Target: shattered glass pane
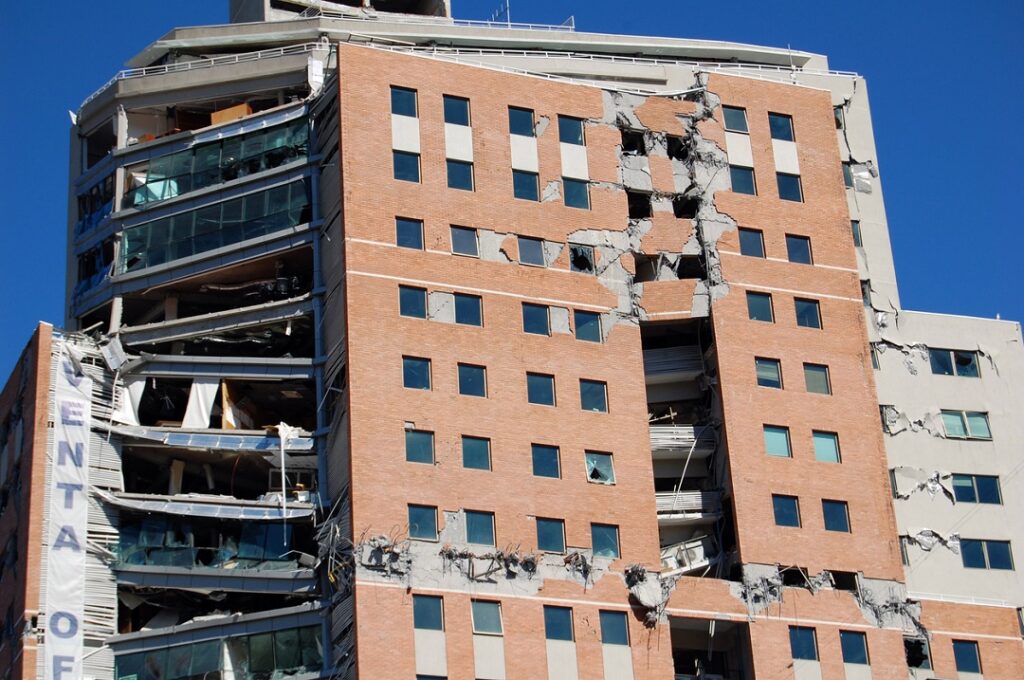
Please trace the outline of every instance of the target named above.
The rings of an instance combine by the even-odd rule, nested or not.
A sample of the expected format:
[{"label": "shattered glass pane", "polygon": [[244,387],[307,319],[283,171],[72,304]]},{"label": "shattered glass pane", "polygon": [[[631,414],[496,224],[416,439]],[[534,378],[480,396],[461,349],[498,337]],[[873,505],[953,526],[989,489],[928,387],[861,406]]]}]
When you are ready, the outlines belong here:
[{"label": "shattered glass pane", "polygon": [[929,355],[932,373],[936,375],[945,375],[950,376],[954,375],[954,367],[950,350],[934,349],[929,349]]},{"label": "shattered glass pane", "polygon": [[726,130],[738,132],[748,132],[748,129],[745,109],[736,107],[726,106],[722,107],[725,126]]},{"label": "shattered glass pane", "polygon": [[485,438],[462,436],[463,467],[470,469],[491,470],[490,455],[490,440]]},{"label": "shattered glass pane", "polygon": [[292,629],[290,630],[279,630],[274,633],[275,659],[275,667],[280,670],[291,669],[297,668],[301,666],[301,654],[299,648],[299,633],[298,629]]},{"label": "shattered glass pane", "polygon": [[303,666],[309,669],[318,669],[322,664],[322,653],[321,646],[322,642],[320,634],[321,630],[319,626],[308,626],[300,629],[300,644],[302,652],[302,662]]},{"label": "shattered glass pane", "polygon": [[215,674],[221,669],[221,643],[217,640],[209,641],[192,644],[192,649],[191,676],[203,678],[208,677],[212,678],[219,677]]},{"label": "shattered glass pane", "polygon": [[560,476],[559,451],[557,447],[537,444],[531,444],[532,451],[533,475],[538,477],[559,478]]},{"label": "shattered glass pane", "polygon": [[249,636],[249,653],[250,669],[253,674],[264,673],[268,674],[275,669],[274,652],[273,633],[265,633]]},{"label": "shattered glass pane", "polygon": [[570,244],[570,267],[571,271],[587,273],[595,273],[595,267],[594,250],[592,246]]},{"label": "shattered glass pane", "polygon": [[614,525],[596,524],[591,524],[593,553],[595,557],[602,557],[617,558],[620,556],[619,547],[619,536],[618,527]]},{"label": "shattered glass pane", "polygon": [[433,464],[434,460],[433,445],[433,432],[411,430],[405,430],[406,456],[406,461],[411,462]]},{"label": "shattered glass pane", "polygon": [[410,505],[408,507],[409,533],[410,538],[429,540],[437,540],[437,515],[436,508],[432,506]]},{"label": "shattered glass pane", "polygon": [[904,638],[905,653],[908,667],[911,668],[930,669],[931,665],[929,651],[927,641],[923,639],[909,638]]},{"label": "shattered glass pane", "polygon": [[192,649],[192,645],[173,646],[168,650],[167,669],[166,680],[180,680],[187,678],[191,675]]},{"label": "shattered glass pane", "polygon": [[423,248],[423,226],[422,221],[402,218],[396,218],[396,245],[399,247],[422,250]]},{"label": "shattered glass pane", "polygon": [[601,640],[602,644],[611,645],[629,645],[629,641],[627,617],[625,612],[613,611],[600,611]]},{"label": "shattered glass pane", "polygon": [[472,600],[472,612],[473,630],[476,633],[493,634],[502,635],[501,609],[499,602],[476,600]]},{"label": "shattered glass pane", "polygon": [[615,484],[615,477],[613,467],[612,455],[607,453],[591,452],[587,451],[585,454],[588,478],[589,481],[609,484]]},{"label": "shattered glass pane", "polygon": [[953,356],[956,368],[956,375],[962,377],[979,377],[979,370],[977,358],[977,353],[965,351],[954,351]]},{"label": "shattered glass pane", "polygon": [[484,367],[465,364],[458,364],[458,376],[459,394],[469,396],[486,397],[486,370]]},{"label": "shattered glass pane", "polygon": [[576,338],[583,341],[598,342],[602,342],[601,316],[597,313],[579,310],[574,310],[574,317],[576,332]]},{"label": "shattered glass pane", "polygon": [[514,198],[536,201],[539,201],[539,177],[537,173],[512,169]]},{"label": "shattered glass pane", "polygon": [[812,433],[815,456],[816,460],[822,462],[831,462],[836,463],[840,462],[840,456],[838,440],[838,436],[836,433],[816,431]]},{"label": "shattered glass pane", "polygon": [[544,609],[545,633],[546,639],[551,640],[556,640],[571,641],[574,639],[573,632],[572,609],[567,607],[547,606],[545,604]]},{"label": "shattered glass pane", "polygon": [[537,544],[538,550],[557,553],[562,553],[565,551],[564,524],[563,520],[552,519],[536,518],[537,540]]}]

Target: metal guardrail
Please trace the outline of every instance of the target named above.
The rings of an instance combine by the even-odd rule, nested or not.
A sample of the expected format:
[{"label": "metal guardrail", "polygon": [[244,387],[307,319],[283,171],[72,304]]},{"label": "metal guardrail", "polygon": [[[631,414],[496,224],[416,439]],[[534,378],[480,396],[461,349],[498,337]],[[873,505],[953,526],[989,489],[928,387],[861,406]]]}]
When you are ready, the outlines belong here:
[{"label": "metal guardrail", "polygon": [[706,453],[713,450],[715,445],[715,437],[714,428],[710,426],[678,425],[649,425],[652,451],[671,452],[686,456],[692,448],[696,452]]},{"label": "metal guardrail", "polygon": [[716,491],[681,491],[677,492],[656,492],[656,508],[658,513],[685,512],[707,512],[711,513],[721,511],[721,493]]},{"label": "metal guardrail", "polygon": [[695,346],[680,346],[643,350],[643,361],[645,377],[654,377],[665,374],[684,373],[701,373],[703,369],[703,363],[699,347]]},{"label": "metal guardrail", "polygon": [[571,32],[575,31],[575,21],[574,16],[570,16],[566,21],[559,25],[476,20],[439,18],[411,15],[393,15],[377,16],[353,14],[310,7],[298,15],[302,18],[331,18],[371,22],[380,21],[386,21],[398,23],[428,25],[451,25],[486,28]]}]

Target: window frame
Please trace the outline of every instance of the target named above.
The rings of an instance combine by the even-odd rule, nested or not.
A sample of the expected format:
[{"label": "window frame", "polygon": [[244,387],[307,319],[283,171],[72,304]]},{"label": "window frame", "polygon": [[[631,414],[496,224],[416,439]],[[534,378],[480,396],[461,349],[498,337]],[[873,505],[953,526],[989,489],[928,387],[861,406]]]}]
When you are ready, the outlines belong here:
[{"label": "window frame", "polygon": [[[985,441],[993,441],[990,423],[987,412],[961,410],[941,409],[941,419],[942,417],[944,436],[948,439]],[[980,416],[984,421],[988,436],[976,435],[972,432],[970,421],[971,416]],[[947,417],[958,416],[964,433],[963,435],[951,434],[947,425]]]},{"label": "window frame", "polygon": [[[763,230],[745,227],[738,227],[738,238],[739,251],[742,256],[766,259],[766,251],[764,243],[764,235]],[[744,234],[757,237],[759,253],[757,254],[749,252],[745,252],[744,243]],[[749,238],[746,240],[749,242]]]},{"label": "window frame", "polygon": [[[735,165],[729,164],[730,178],[730,188],[733,193],[752,196],[758,196],[756,174],[754,168],[746,166]],[[737,172],[742,173],[749,172],[750,185],[753,191],[743,191],[737,190],[737,185],[736,176]]]},{"label": "window frame", "polygon": [[[745,134],[749,134],[749,123],[747,116],[746,108],[726,105],[722,105],[722,124],[725,131]],[[730,127],[729,117],[726,113],[731,111],[741,113],[743,118],[743,124],[742,129]]]},{"label": "window frame", "polygon": [[[530,371],[526,371],[527,393],[527,401],[529,404],[553,407],[557,407],[557,394],[555,380],[555,375]],[[551,389],[551,403],[530,400],[530,376],[537,377],[547,378]]]},{"label": "window frame", "polygon": [[[537,516],[535,519],[535,525],[537,548],[538,552],[557,554],[565,554],[567,550],[565,523],[564,519],[544,517]],[[541,523],[547,523],[550,528],[554,528],[556,524],[560,532],[560,545],[558,550],[553,549],[541,546]]]},{"label": "window frame", "polygon": [[[979,569],[989,571],[1016,571],[1012,550],[1012,542],[1008,540],[961,538],[960,543],[962,562],[965,569]],[[1009,566],[992,566],[992,561],[990,544],[1005,546]],[[968,564],[969,546],[977,545],[980,550],[980,555],[983,561],[982,565]]]},{"label": "window frame", "polygon": [[[421,504],[407,503],[408,513],[409,536],[410,540],[416,540],[430,542],[438,542],[440,534],[438,520],[437,506],[433,506]],[[419,509],[432,511],[433,517],[433,531],[432,536],[413,536],[413,528],[414,524],[412,514],[414,508]]]},{"label": "window frame", "polygon": [[[590,450],[584,450],[584,456],[585,472],[588,483],[610,486],[616,485],[617,481],[614,464],[614,454],[609,452]],[[600,456],[606,457],[611,474],[609,482],[593,478],[591,474],[591,466],[590,461],[591,457],[597,457]],[[592,468],[597,469],[596,464]]]},{"label": "window frame", "polygon": [[[811,394],[817,394],[831,396],[833,393],[829,366],[825,364],[818,364],[804,361],[803,365],[806,391]],[[824,376],[824,391],[811,389],[809,378],[816,370],[819,376]]]},{"label": "window frame", "polygon": [[[480,258],[479,243],[479,234],[477,228],[451,224],[449,230],[451,249],[451,254],[460,256]],[[474,248],[472,253],[461,251],[456,249],[456,233],[466,233],[472,231]]]},{"label": "window frame", "polygon": [[[766,388],[784,390],[784,385],[783,374],[781,366],[781,360],[768,357],[759,357],[755,356],[755,381],[757,386]],[[777,385],[762,383],[761,366],[768,367],[774,367],[777,378]]]},{"label": "window frame", "polygon": [[[776,527],[791,528],[802,528],[802,520],[799,504],[799,496],[784,494],[775,494],[771,494],[773,513],[773,519]],[[777,503],[781,501],[792,501],[792,506],[795,510],[795,518],[796,524],[786,524],[780,523],[780,508]]]},{"label": "window frame", "polygon": [[[596,379],[579,378],[581,411],[596,413],[610,413],[610,402],[607,381],[595,380]],[[602,403],[600,404],[601,408],[587,408],[584,395],[584,385],[593,387],[600,386],[601,390]]]},{"label": "window frame", "polygon": [[[403,365],[403,388],[407,389],[411,389],[419,391],[432,391],[432,362],[429,358],[406,355],[402,355]],[[425,362],[427,370],[427,387],[416,387],[408,385],[407,362]]]},{"label": "window frame", "polygon": [[[847,501],[831,499],[821,499],[822,506],[823,526],[825,530],[838,533],[852,533],[852,527],[850,517],[849,509]],[[843,511],[843,528],[830,528],[830,524],[829,513],[825,507]]]},{"label": "window frame", "polygon": [[[490,511],[470,510],[465,510],[466,524],[466,540],[468,544],[494,547],[496,544],[496,520],[495,513]],[[490,529],[490,543],[485,543],[478,542],[470,539],[470,516],[472,515],[480,519],[489,519]]]},{"label": "window frame", "polygon": [[[746,297],[748,316],[748,320],[757,322],[774,324],[776,320],[775,321],[773,294],[747,290]],[[770,318],[766,319],[755,317],[751,305],[752,300],[767,300],[768,309],[767,310]]]},{"label": "window frame", "polygon": [[[953,377],[981,378],[980,364],[978,352],[970,350],[960,350],[941,348],[929,348],[929,362],[931,371],[933,375]],[[969,356],[971,360],[970,364],[973,368],[973,374],[969,372],[961,373],[958,360],[959,356]],[[940,370],[936,370],[937,366],[936,358],[943,356],[945,360],[948,360],[950,372],[946,372],[939,366]]]},{"label": "window frame", "polygon": [[[458,394],[461,396],[468,396],[480,398],[488,398],[488,390],[487,371],[485,365],[475,364],[463,362],[457,362],[457,378]],[[463,376],[463,369],[472,370],[479,370],[479,374],[482,378],[482,394],[478,394],[464,391],[464,378],[467,380],[473,380],[474,376]]]},{"label": "window frame", "polygon": [[[522,318],[522,331],[526,334],[547,337],[551,336],[551,329],[550,306],[535,303],[521,302]],[[528,310],[533,314],[539,315],[541,310],[543,310],[543,332],[536,330],[531,330],[531,328],[539,328],[539,326],[533,326],[539,321],[539,316],[535,317],[531,316],[528,323]]]},{"label": "window frame", "polygon": [[[773,112],[769,111],[768,116],[769,130],[771,139],[781,141],[796,142],[795,135],[795,128],[792,115]],[[776,136],[776,126],[772,124],[774,120],[780,120],[788,123],[788,138],[784,136]]]},{"label": "window frame", "polygon": [[[442,94],[443,112],[443,119],[445,124],[455,125],[463,127],[472,127],[471,111],[469,98],[454,95]],[[465,118],[465,122],[461,122],[454,120],[449,120],[449,102],[454,103],[460,103],[464,104]]]},{"label": "window frame", "polygon": [[[970,503],[984,505],[1002,505],[1003,501],[1002,490],[998,475],[980,475],[965,473],[953,473],[951,481],[955,502],[960,503]],[[979,479],[991,480],[994,485],[994,489],[997,499],[996,501],[988,500],[981,500],[982,495],[978,483]],[[964,484],[957,484],[958,480],[964,481],[968,481],[973,499],[961,498],[958,489],[963,488]]]}]

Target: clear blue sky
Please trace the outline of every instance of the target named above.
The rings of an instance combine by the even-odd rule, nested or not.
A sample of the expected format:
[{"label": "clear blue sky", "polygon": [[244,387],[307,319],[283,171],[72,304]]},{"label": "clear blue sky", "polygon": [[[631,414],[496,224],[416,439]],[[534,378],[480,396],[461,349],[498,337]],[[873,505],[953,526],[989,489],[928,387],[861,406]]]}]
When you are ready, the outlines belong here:
[{"label": "clear blue sky", "polygon": [[[559,23],[574,14],[578,30],[726,40],[792,48],[827,54],[832,68],[860,72],[868,79],[879,158],[903,304],[908,309],[1024,320],[1024,239],[1020,200],[1024,191],[1024,135],[1018,119],[1024,106],[1024,4],[1020,0],[832,2],[828,0],[732,0],[728,2],[683,3],[678,0],[567,0],[561,1],[511,0],[513,21]],[[63,312],[69,110],[73,110],[132,55],[173,27],[226,22],[228,0],[182,0],[171,2],[92,0],[49,4],[44,12],[24,3],[7,6],[0,21],[0,63],[5,95],[0,117],[5,136],[0,194],[3,238],[0,257],[0,380],[2,384],[38,319],[61,324]],[[487,18],[501,0],[452,0],[458,18]]]}]

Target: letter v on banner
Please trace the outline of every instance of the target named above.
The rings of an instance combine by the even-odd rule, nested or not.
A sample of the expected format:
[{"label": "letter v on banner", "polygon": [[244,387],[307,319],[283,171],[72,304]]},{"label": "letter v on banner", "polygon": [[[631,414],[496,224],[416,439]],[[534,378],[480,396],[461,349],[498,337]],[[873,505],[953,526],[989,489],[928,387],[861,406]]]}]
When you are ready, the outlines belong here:
[{"label": "letter v on banner", "polygon": [[49,487],[49,517],[46,542],[47,560],[45,611],[45,679],[50,680],[69,680],[83,677],[82,663],[84,634],[83,627],[85,590],[88,474],[91,413],[92,379],[82,371],[80,363],[68,355],[69,348],[65,343],[59,356],[54,393],[54,427],[53,448],[50,452],[47,479]]}]

